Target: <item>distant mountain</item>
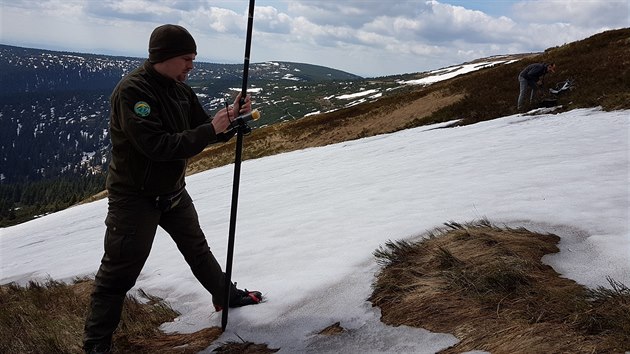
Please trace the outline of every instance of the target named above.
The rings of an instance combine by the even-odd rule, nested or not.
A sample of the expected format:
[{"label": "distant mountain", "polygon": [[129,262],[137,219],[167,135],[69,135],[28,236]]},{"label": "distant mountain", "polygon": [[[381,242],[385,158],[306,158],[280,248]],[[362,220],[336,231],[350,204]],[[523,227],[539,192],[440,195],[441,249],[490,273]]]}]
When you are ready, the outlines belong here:
[{"label": "distant mountain", "polygon": [[[52,91],[113,89],[113,87],[124,75],[142,64],[143,58],[107,56],[103,55],[53,51],[0,45],[0,70],[4,73],[0,77],[0,96],[22,93],[48,92]],[[287,80],[309,82],[337,80],[342,81],[363,79],[359,76],[334,69],[310,64],[283,62],[269,62],[265,63],[251,63],[249,71],[249,83],[270,81]],[[213,86],[220,87],[224,83],[230,83],[224,87],[241,83],[243,66],[239,64],[222,64],[195,62],[195,68],[189,76],[189,82],[200,83],[209,83],[216,80],[221,84],[214,83]]]}]

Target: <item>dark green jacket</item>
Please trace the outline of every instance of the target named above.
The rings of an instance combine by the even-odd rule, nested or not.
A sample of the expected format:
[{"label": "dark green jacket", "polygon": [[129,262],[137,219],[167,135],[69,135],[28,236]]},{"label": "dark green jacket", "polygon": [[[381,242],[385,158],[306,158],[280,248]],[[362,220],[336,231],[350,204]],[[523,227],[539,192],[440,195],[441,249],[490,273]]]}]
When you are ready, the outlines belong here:
[{"label": "dark green jacket", "polygon": [[143,65],[124,77],[115,88],[111,96],[110,132],[112,145],[111,158],[106,184],[109,192],[114,193],[155,196],[176,192],[186,185],[184,180],[187,163],[187,159],[199,153],[209,144],[219,140],[210,122],[211,118],[205,112],[193,90],[187,85],[159,74],[147,60]]}]

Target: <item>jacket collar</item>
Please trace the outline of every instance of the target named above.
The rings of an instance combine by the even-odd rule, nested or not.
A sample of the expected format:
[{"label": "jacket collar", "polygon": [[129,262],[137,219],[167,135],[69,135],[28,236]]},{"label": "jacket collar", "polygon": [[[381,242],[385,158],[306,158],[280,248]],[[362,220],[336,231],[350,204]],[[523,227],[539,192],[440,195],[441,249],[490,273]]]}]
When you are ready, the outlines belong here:
[{"label": "jacket collar", "polygon": [[165,76],[161,74],[154,68],[153,64],[148,61],[150,60],[145,60],[143,66],[146,72],[153,78],[162,86],[166,87],[176,85],[176,80],[173,79]]}]

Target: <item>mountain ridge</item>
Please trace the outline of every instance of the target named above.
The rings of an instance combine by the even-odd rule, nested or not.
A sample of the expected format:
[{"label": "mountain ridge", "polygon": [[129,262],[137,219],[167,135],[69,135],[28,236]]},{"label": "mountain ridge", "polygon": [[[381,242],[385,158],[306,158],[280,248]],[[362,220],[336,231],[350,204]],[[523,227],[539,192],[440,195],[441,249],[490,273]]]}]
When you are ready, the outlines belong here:
[{"label": "mountain ridge", "polygon": [[[70,86],[74,89],[98,89],[102,88],[111,89],[123,76],[143,63],[146,58],[48,50],[0,44],[0,68],[4,72],[0,79],[0,96],[10,94],[29,92],[37,92],[64,89],[58,85]],[[280,70],[285,71],[285,75],[291,74],[297,80],[313,81],[326,80],[344,80],[363,79],[360,76],[336,69],[313,64],[283,61],[250,63],[249,80],[279,79],[275,74]],[[227,64],[195,61],[195,68],[189,75],[188,81],[194,84],[212,79],[226,79],[223,75],[240,83],[242,76],[242,64]],[[61,75],[57,75],[60,70],[65,72]],[[37,74],[33,75],[32,70],[37,70]]]}]

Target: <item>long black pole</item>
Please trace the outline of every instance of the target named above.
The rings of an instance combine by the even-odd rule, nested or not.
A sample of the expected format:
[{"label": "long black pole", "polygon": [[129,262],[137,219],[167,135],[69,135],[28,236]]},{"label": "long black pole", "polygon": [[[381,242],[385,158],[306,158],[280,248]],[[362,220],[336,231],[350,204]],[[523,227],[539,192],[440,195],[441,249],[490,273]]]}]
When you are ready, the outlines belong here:
[{"label": "long black pole", "polygon": [[[242,124],[237,127],[237,134],[232,196],[227,257],[225,280],[225,295],[222,312],[222,331],[225,331],[228,320],[229,304],[231,288],[231,279],[235,237],[239,189],[240,181],[240,174],[242,157],[243,137],[250,129],[247,125]],[[244,104],[247,93],[247,86],[252,32],[255,0],[250,0],[249,4],[247,30],[246,43],[244,61],[242,85],[241,98],[240,103]]]}]

